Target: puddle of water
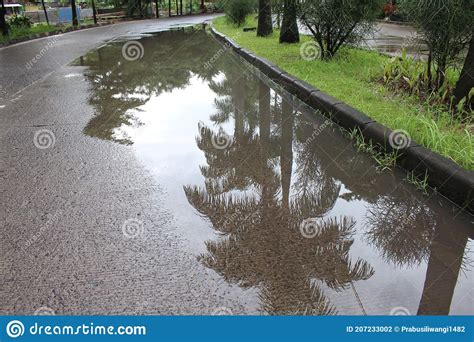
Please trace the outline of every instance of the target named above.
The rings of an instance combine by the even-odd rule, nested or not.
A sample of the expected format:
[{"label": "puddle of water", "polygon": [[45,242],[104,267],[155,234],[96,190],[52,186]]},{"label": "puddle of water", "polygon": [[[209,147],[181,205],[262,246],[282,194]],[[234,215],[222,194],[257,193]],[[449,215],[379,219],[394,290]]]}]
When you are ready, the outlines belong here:
[{"label": "puddle of water", "polygon": [[270,314],[396,314],[400,311],[413,314],[474,314],[472,258],[473,236],[472,217],[462,213],[436,194],[427,198],[405,183],[401,171],[379,172],[369,157],[358,153],[334,125],[289,95],[217,43],[204,32],[187,29],[160,33],[140,39],[144,52],[143,59],[129,62],[122,57],[122,43],[113,43],[90,53],[76,62],[87,67],[86,76],[90,83],[90,103],[97,113],[83,131],[88,136],[130,146],[169,195],[168,209],[174,213],[180,233],[187,238],[197,261],[220,275],[225,282],[258,292],[253,309]]}]

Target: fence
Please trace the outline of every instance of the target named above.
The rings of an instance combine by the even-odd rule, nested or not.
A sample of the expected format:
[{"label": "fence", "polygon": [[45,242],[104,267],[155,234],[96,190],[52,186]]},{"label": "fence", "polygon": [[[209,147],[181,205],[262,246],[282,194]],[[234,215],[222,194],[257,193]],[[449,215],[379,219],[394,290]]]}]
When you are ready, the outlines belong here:
[{"label": "fence", "polygon": [[[49,9],[47,11],[48,19],[51,24],[66,23],[72,22],[72,12],[71,7],[59,7],[61,8]],[[36,11],[29,11],[25,12],[25,16],[29,17],[34,23],[46,22],[44,11],[40,10]],[[82,9],[79,7],[77,7],[77,14],[78,20],[89,18],[93,18],[93,12],[91,8]]]}]

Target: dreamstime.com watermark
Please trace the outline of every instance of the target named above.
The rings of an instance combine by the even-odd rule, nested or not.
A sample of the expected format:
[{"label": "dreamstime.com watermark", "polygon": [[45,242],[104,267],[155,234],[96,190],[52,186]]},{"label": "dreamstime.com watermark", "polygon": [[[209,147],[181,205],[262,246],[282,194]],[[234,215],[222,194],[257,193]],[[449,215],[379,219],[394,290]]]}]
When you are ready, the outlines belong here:
[{"label": "dreamstime.com watermark", "polygon": [[397,150],[407,148],[411,143],[411,138],[408,132],[404,130],[400,129],[399,129],[392,132],[389,137],[389,142],[392,147],[393,148]]},{"label": "dreamstime.com watermark", "polygon": [[45,129],[41,129],[37,131],[34,134],[33,142],[36,148],[44,150],[52,147],[55,145],[56,139],[55,135],[51,130]]},{"label": "dreamstime.com watermark", "polygon": [[130,218],[123,223],[122,227],[122,231],[125,238],[130,239],[136,238],[140,236],[144,233],[145,227],[144,229],[144,224],[141,220],[134,218]]},{"label": "dreamstime.com watermark", "polygon": [[6,332],[9,337],[13,338],[17,338],[26,334],[33,336],[51,335],[58,336],[106,336],[110,335],[129,336],[143,336],[147,334],[146,326],[119,325],[119,326],[110,325],[106,326],[102,325],[96,325],[93,323],[70,325],[42,325],[35,323],[26,327],[20,320],[11,320],[6,327]]},{"label": "dreamstime.com watermark", "polygon": [[30,60],[25,64],[25,68],[28,70],[32,68],[49,50],[52,47],[56,44],[57,40],[57,36],[53,36],[51,39],[49,39],[47,44]]},{"label": "dreamstime.com watermark", "polygon": [[143,58],[145,53],[144,46],[138,41],[130,41],[125,43],[122,47],[122,56],[128,61],[136,61]]},{"label": "dreamstime.com watermark", "polygon": [[313,61],[317,59],[321,58],[322,52],[320,47],[316,42],[312,41],[308,41],[308,42],[303,43],[300,48],[300,55],[303,60],[308,61]]},{"label": "dreamstime.com watermark", "polygon": [[[204,68],[206,71],[210,70],[215,63],[224,55],[226,51],[232,48],[232,45],[229,41],[225,41],[222,48],[219,49],[208,61],[204,63]],[[232,39],[236,39],[241,36],[239,34],[232,37],[230,38]]]}]

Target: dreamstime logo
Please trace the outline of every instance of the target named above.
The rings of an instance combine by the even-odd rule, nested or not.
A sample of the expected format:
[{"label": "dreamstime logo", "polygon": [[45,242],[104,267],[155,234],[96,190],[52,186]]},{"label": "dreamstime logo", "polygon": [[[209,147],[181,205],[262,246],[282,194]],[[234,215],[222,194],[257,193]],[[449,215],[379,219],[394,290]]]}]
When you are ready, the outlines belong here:
[{"label": "dreamstime logo", "polygon": [[23,323],[17,320],[13,320],[8,323],[6,327],[6,332],[8,336],[12,338],[16,338],[23,335],[25,330]]},{"label": "dreamstime logo", "polygon": [[229,316],[233,315],[233,314],[232,310],[226,307],[218,307],[220,308],[216,308],[212,313],[212,315],[217,316]]},{"label": "dreamstime logo", "polygon": [[137,219],[131,218],[133,219],[130,219],[126,220],[122,226],[122,230],[123,234],[125,237],[130,239],[135,238],[141,235],[144,231],[144,226],[143,222]]},{"label": "dreamstime logo", "polygon": [[41,316],[53,316],[55,315],[55,311],[52,309],[46,306],[42,306],[34,311],[34,315]]},{"label": "dreamstime logo", "polygon": [[130,41],[126,43],[125,43],[122,48],[122,54],[124,58],[128,61],[135,61],[144,57],[144,48],[142,44],[140,42],[136,41]]},{"label": "dreamstime logo", "polygon": [[25,64],[26,69],[28,70],[32,68],[48,51],[48,50],[56,44],[57,40],[57,36],[54,36],[50,39],[48,39],[48,43],[29,61]]},{"label": "dreamstime logo", "polygon": [[303,221],[300,225],[300,231],[303,237],[308,238],[308,239],[316,237],[322,231],[321,226],[317,223],[316,219],[311,218]]},{"label": "dreamstime logo", "polygon": [[411,314],[409,310],[407,308],[403,307],[395,307],[390,311],[390,315],[395,316],[410,316]]},{"label": "dreamstime logo", "polygon": [[218,133],[217,135],[213,135],[211,141],[212,139],[212,145],[217,149],[223,150],[224,149],[229,148],[232,143],[232,138],[221,129]]},{"label": "dreamstime logo", "polygon": [[398,150],[399,149],[403,149],[409,146],[411,142],[411,138],[408,132],[404,130],[400,129],[399,129],[392,132],[389,137],[389,142],[392,147],[393,148]]},{"label": "dreamstime logo", "polygon": [[35,146],[39,149],[47,149],[54,146],[56,138],[53,132],[49,130],[45,129],[42,129],[35,132],[33,141]]},{"label": "dreamstime logo", "polygon": [[303,60],[308,61],[312,61],[317,59],[321,57],[322,52],[320,47],[316,42],[312,41],[308,41],[308,42],[303,43],[300,48],[300,54]]}]

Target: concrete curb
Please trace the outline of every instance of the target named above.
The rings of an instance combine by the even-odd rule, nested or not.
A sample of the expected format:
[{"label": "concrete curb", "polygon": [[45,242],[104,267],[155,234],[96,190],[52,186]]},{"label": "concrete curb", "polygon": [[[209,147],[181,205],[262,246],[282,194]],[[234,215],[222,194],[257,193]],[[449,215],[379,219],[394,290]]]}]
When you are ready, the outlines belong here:
[{"label": "concrete curb", "polygon": [[[360,129],[365,140],[375,143],[389,153],[395,151],[390,142],[390,137],[393,131],[377,122],[354,108],[322,92],[311,85],[290,75],[267,60],[254,54],[239,46],[233,41],[211,27],[211,31],[216,39],[227,46],[278,84],[307,104],[320,111],[346,130]],[[428,184],[440,193],[470,213],[474,215],[474,172],[464,169],[452,161],[434,152],[427,149],[412,141],[404,148],[398,149],[399,157],[397,163],[408,172],[413,172],[418,178],[427,175]]]},{"label": "concrete curb", "polygon": [[0,43],[0,48],[9,46],[24,42],[33,40],[50,36],[53,36],[70,32],[77,31],[85,29],[93,28],[97,27],[106,26],[113,24],[112,22],[107,22],[109,23],[95,24],[81,25],[76,28],[71,27],[67,27],[53,32],[47,32],[39,34],[32,36],[15,39],[8,41],[9,42]]}]

